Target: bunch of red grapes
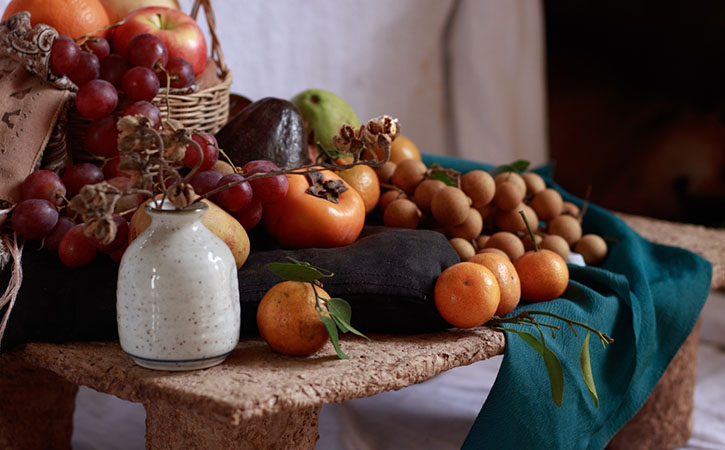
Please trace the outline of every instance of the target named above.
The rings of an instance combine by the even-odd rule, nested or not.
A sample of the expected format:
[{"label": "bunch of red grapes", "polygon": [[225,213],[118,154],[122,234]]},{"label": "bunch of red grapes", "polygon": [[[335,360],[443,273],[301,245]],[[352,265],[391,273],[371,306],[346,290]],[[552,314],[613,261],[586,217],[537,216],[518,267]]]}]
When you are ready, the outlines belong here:
[{"label": "bunch of red grapes", "polygon": [[[135,36],[129,43],[126,58],[111,53],[109,43],[101,37],[91,37],[80,45],[66,35],[58,37],[51,48],[50,68],[56,75],[66,75],[79,87],[75,102],[80,114],[90,119],[85,138],[85,148],[103,162],[103,169],[92,163],[80,163],[67,168],[61,178],[53,171],[39,170],[27,176],[21,187],[21,200],[12,213],[12,227],[24,240],[43,240],[45,248],[57,252],[63,264],[69,267],[81,267],[91,263],[99,252],[108,254],[118,263],[127,246],[130,214],[147,199],[134,193],[124,196],[118,201],[113,219],[118,229],[112,243],[105,244],[85,235],[83,225],[73,222],[74,212],[64,205],[86,185],[106,181],[121,190],[131,187],[130,175],[118,169],[120,158],[117,146],[118,132],[117,128],[119,96],[120,91],[131,103],[122,110],[120,116],[141,114],[150,119],[156,129],[161,127],[161,111],[150,102],[169,79],[171,88],[189,87],[194,80],[194,73],[190,64],[182,58],[170,58],[162,41],[152,34],[143,33]],[[205,132],[195,132],[191,138],[200,145],[202,161],[199,165],[200,152],[194,144],[187,147],[183,162],[186,168],[199,170],[189,182],[199,196],[234,182],[239,183],[213,195],[210,199],[232,214],[248,230],[257,225],[262,217],[263,205],[281,200],[287,194],[288,184],[285,175],[270,176],[246,182],[243,175],[235,173],[225,175],[213,169],[219,158],[219,150],[215,137]],[[278,169],[273,162],[260,160],[247,163],[241,170],[246,176]]]}]

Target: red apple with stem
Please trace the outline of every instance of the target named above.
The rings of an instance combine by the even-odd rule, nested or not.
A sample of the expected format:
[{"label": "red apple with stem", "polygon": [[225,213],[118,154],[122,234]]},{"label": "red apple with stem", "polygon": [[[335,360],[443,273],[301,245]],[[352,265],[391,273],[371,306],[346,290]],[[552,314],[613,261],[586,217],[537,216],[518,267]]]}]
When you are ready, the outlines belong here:
[{"label": "red apple with stem", "polygon": [[167,49],[169,58],[180,57],[188,61],[192,66],[196,76],[204,70],[207,60],[207,49],[204,34],[194,19],[179,10],[169,8],[152,6],[136,10],[127,16],[123,24],[113,29],[112,34],[112,43],[114,52],[126,57],[128,44],[135,35],[142,33],[150,33],[156,36],[163,42]]}]

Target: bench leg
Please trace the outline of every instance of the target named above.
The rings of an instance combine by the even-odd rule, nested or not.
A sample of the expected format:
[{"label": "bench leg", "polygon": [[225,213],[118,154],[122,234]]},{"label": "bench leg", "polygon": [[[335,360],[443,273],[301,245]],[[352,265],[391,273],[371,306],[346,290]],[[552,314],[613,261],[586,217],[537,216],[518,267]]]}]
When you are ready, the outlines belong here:
[{"label": "bench leg", "polygon": [[9,450],[16,449],[28,450],[41,449],[70,449],[73,426],[72,420],[78,386],[49,371],[35,368],[17,361],[10,361],[5,357],[0,363],[0,398],[2,402],[0,409],[0,448]]},{"label": "bench leg", "polygon": [[213,448],[238,449],[314,449],[318,436],[318,422],[321,406],[295,411],[281,411],[267,418],[250,419],[239,424],[223,423],[196,410],[178,409],[160,400],[144,405],[146,409],[146,448],[155,450],[184,448],[189,449],[208,449]]},{"label": "bench leg", "polygon": [[635,417],[622,428],[609,444],[608,450],[636,449],[641,450],[660,450],[675,449],[685,446],[692,432],[692,416],[694,405],[694,389],[696,377],[697,348],[699,340],[700,320],[695,327],[670,364],[648,400]]}]

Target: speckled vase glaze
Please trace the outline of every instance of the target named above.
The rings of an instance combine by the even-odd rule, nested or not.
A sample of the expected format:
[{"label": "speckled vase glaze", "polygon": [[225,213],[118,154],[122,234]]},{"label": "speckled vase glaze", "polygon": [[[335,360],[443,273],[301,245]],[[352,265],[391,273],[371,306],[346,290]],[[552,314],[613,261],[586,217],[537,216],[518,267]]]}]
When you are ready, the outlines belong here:
[{"label": "speckled vase glaze", "polygon": [[151,225],[130,244],[120,263],[117,288],[117,320],[121,347],[141,366],[161,370],[188,370],[205,368],[221,363],[238,343],[240,328],[240,310],[237,271],[234,258],[228,246],[201,223],[201,218],[208,208],[204,203],[194,204],[192,208],[177,210],[167,203],[160,208],[147,206],[146,210],[152,219]]}]

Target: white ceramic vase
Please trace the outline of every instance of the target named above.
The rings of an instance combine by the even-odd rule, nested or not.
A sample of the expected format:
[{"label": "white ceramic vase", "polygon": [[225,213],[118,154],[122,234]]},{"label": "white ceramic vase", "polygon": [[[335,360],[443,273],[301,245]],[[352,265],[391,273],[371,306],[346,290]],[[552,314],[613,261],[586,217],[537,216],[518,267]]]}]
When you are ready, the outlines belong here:
[{"label": "white ceramic vase", "polygon": [[148,205],[145,210],[152,218],[152,224],[130,244],[120,263],[117,288],[117,316],[120,345],[140,366],[161,370],[188,370],[205,368],[221,363],[238,344],[240,329],[240,307],[236,264],[231,252],[224,242],[202,224],[201,218],[208,208],[204,203],[194,204],[192,208],[177,210],[168,202],[158,208]]}]

